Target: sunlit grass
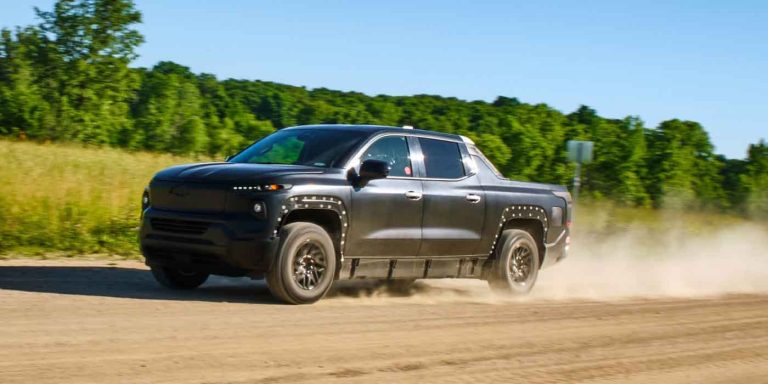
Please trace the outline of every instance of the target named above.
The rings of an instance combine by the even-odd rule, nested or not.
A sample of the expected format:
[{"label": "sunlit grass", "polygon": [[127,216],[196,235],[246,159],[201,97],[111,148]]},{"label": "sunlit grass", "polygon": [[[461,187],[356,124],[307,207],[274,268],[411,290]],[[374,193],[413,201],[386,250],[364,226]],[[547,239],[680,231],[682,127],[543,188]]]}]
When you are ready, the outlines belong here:
[{"label": "sunlit grass", "polygon": [[645,208],[638,208],[622,206],[608,201],[582,201],[577,204],[574,215],[574,228],[589,233],[601,233],[608,234],[632,228],[643,228],[651,232],[665,232],[671,230],[682,230],[687,233],[696,234],[705,233],[735,224],[742,224],[746,222],[745,218],[735,213],[724,213],[711,211],[690,209],[671,209],[661,210]]},{"label": "sunlit grass", "polygon": [[69,145],[0,141],[0,252],[30,254],[53,251],[77,253],[108,253],[124,255],[137,255],[136,232],[140,211],[140,197],[143,189],[154,173],[169,165],[193,161],[193,159],[153,153],[133,153],[114,149],[96,148]]}]

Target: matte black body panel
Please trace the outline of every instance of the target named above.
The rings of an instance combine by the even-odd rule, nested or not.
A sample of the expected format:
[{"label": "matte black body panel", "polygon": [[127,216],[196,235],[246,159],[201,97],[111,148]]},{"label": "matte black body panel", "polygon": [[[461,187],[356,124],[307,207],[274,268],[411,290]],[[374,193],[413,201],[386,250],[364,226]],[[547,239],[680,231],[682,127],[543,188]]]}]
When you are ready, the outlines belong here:
[{"label": "matte black body panel", "polygon": [[[420,257],[479,255],[488,253],[479,246],[485,225],[486,205],[485,193],[476,175],[459,180],[424,180],[424,212],[421,247],[419,253]],[[468,196],[477,196],[480,200],[473,202],[468,200]]]},{"label": "matte black body panel", "polygon": [[[328,230],[334,241],[339,259],[338,278],[387,278],[391,279],[461,277],[480,278],[487,262],[493,258],[497,239],[504,228],[524,226],[541,232],[542,266],[551,265],[565,257],[571,208],[565,198],[554,194],[567,192],[562,186],[512,181],[498,177],[479,157],[470,155],[461,136],[419,130],[374,126],[328,126],[312,126],[317,129],[352,130],[368,133],[366,141],[345,156],[344,168],[326,168],[291,165],[220,163],[193,164],[171,167],[157,173],[149,184],[150,206],[143,211],[140,235],[141,247],[148,264],[199,270],[215,274],[258,276],[268,270],[280,241],[280,227],[291,220],[316,220]],[[413,177],[390,177],[359,183],[355,176],[359,166],[359,156],[368,144],[386,135],[406,135],[412,157]],[[468,176],[455,180],[427,179],[417,137],[451,141],[460,145]],[[260,185],[280,185],[282,189],[271,191],[259,190]],[[266,209],[258,214],[253,211],[254,204],[260,204]],[[559,208],[557,220],[551,220],[554,206]]]},{"label": "matte black body panel", "polygon": [[371,181],[362,188],[353,188],[351,192],[351,224],[345,249],[345,255],[352,257],[415,257],[418,253],[422,235],[422,219],[423,199],[415,200],[410,199],[405,195],[409,191],[417,193],[422,193],[421,180],[395,179],[381,179]]}]

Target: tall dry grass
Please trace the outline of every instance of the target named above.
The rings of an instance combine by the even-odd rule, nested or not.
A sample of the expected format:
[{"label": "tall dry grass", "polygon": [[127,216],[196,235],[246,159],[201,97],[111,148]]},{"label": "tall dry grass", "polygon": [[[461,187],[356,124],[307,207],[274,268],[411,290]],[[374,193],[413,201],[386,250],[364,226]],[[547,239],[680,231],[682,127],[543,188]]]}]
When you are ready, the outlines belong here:
[{"label": "tall dry grass", "polygon": [[124,255],[136,254],[138,250],[136,242],[137,228],[140,211],[140,197],[144,187],[155,172],[170,165],[189,162],[193,159],[150,153],[133,153],[120,150],[103,148],[85,148],[81,146],[0,141],[0,253],[34,254],[54,251],[68,253],[108,253]]}]

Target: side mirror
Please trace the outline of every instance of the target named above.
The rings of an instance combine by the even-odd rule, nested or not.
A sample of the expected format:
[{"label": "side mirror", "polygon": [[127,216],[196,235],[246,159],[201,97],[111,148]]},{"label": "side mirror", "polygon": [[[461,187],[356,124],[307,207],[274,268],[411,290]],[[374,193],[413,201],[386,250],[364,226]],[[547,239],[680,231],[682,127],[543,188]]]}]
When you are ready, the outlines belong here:
[{"label": "side mirror", "polygon": [[228,162],[235,156],[230,155],[225,157],[224,162]]},{"label": "side mirror", "polygon": [[370,159],[362,162],[358,176],[359,179],[366,182],[370,180],[386,178],[389,174],[389,163],[379,160],[374,160]]}]

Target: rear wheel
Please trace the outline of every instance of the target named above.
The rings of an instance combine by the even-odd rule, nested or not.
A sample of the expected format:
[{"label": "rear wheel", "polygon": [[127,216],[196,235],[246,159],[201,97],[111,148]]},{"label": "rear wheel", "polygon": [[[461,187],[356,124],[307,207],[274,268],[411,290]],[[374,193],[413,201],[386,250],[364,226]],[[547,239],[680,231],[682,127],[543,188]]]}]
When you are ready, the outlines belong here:
[{"label": "rear wheel", "polygon": [[177,289],[193,289],[198,287],[204,283],[208,278],[209,274],[201,272],[192,271],[188,271],[166,267],[152,266],[151,269],[153,276],[158,283],[168,288]]},{"label": "rear wheel", "polygon": [[267,285],[274,296],[284,302],[294,304],[307,304],[315,302],[323,297],[330,288],[333,281],[336,267],[336,257],[334,247],[330,237],[322,227],[311,223],[301,222],[286,224],[281,230],[281,245],[266,277]]},{"label": "rear wheel", "polygon": [[529,232],[517,229],[504,230],[500,238],[495,261],[488,280],[491,287],[498,292],[510,294],[526,294],[532,289],[536,281],[540,265],[540,261],[536,241]]}]

